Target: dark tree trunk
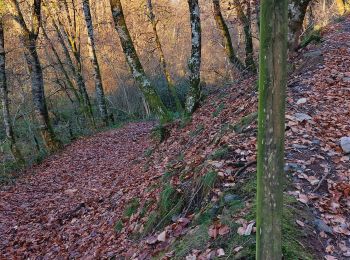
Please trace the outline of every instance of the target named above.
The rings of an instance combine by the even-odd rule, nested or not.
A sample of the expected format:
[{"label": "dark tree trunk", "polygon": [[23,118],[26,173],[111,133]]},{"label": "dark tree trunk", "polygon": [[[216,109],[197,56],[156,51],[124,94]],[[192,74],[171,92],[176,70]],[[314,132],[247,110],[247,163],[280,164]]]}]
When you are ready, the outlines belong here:
[{"label": "dark tree trunk", "polygon": [[200,75],[201,59],[201,29],[200,10],[198,0],[188,0],[189,9],[190,15],[191,37],[191,56],[188,64],[190,72],[190,76],[189,80],[190,80],[189,92],[186,99],[186,104],[185,108],[187,113],[193,113],[198,106],[201,99],[201,79]]},{"label": "dark tree trunk", "polygon": [[240,71],[244,71],[245,67],[236,54],[233,46],[232,41],[228,27],[225,21],[221,12],[220,0],[212,0],[213,4],[214,16],[216,23],[216,24],[222,35],[224,41],[224,45],[225,51],[228,57],[230,62]]},{"label": "dark tree trunk", "polygon": [[289,24],[288,25],[289,29],[288,38],[288,42],[289,50],[291,51],[296,51],[299,45],[300,36],[302,32],[303,24],[306,12],[309,4],[312,0],[289,0],[288,11]]},{"label": "dark tree trunk", "polygon": [[152,2],[152,0],[147,0],[147,5],[149,13],[149,18],[151,22],[153,31],[155,36],[156,45],[159,52],[160,58],[160,63],[161,65],[167,82],[168,88],[174,100],[178,111],[182,111],[183,109],[182,105],[176,92],[176,91],[173,80],[172,80],[170,72],[168,69],[163,50],[158,33],[157,26],[157,21],[154,12]]},{"label": "dark tree trunk", "polygon": [[85,18],[86,25],[88,33],[88,43],[90,59],[93,66],[94,72],[95,87],[96,93],[96,98],[101,117],[105,125],[108,125],[109,122],[106,102],[105,97],[100,69],[96,53],[94,31],[91,14],[89,0],[83,0],[83,10]]},{"label": "dark tree trunk", "polygon": [[4,41],[4,37],[3,18],[0,12],[0,91],[2,103],[2,106],[4,125],[7,139],[9,143],[11,152],[16,161],[21,164],[24,164],[24,160],[20,150],[16,144],[15,136],[11,122],[11,118],[10,114],[9,103],[8,92],[6,76],[6,70],[5,66],[6,62],[5,51]]},{"label": "dark tree trunk", "polygon": [[245,37],[245,51],[246,55],[245,64],[249,71],[256,72],[256,66],[254,60],[254,52],[253,45],[251,28],[250,9],[250,3],[248,3],[249,7],[247,11],[247,14],[245,14],[241,3],[240,0],[234,0],[235,6],[237,10],[238,17],[242,24],[243,24],[243,28]]},{"label": "dark tree trunk", "polygon": [[168,112],[162,101],[160,97],[155,90],[145,73],[136,51],[126,24],[121,3],[120,0],[110,0],[111,9],[116,30],[118,33],[125,56],[135,81],[139,83],[142,92],[146,100],[150,106],[152,110],[160,117],[161,121],[168,121],[169,117]]}]

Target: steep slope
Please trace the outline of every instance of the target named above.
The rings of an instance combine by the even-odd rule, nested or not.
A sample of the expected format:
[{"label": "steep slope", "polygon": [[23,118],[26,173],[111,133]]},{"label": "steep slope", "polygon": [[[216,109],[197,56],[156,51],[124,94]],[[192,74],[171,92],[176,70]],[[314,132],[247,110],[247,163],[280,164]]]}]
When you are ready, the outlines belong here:
[{"label": "steep slope", "polygon": [[[208,259],[221,256],[227,259],[252,256],[254,252],[254,208],[255,184],[257,88],[255,78],[238,80],[233,86],[219,88],[209,95],[202,106],[188,122],[176,122],[163,128],[154,128],[154,123],[137,123],[91,137],[78,140],[64,150],[31,169],[13,186],[3,187],[0,192],[0,241],[1,259],[41,256],[48,259],[67,258],[81,258],[152,259]],[[286,259],[302,258],[327,259],[346,259],[350,256],[349,195],[349,158],[342,150],[339,144],[340,137],[350,136],[350,44],[350,18],[341,23],[329,26],[324,32],[322,44],[305,49],[295,61],[296,69],[290,76],[288,91],[286,142],[286,170],[288,181],[286,186],[284,251]],[[153,140],[157,137],[164,140],[160,143]]]}]

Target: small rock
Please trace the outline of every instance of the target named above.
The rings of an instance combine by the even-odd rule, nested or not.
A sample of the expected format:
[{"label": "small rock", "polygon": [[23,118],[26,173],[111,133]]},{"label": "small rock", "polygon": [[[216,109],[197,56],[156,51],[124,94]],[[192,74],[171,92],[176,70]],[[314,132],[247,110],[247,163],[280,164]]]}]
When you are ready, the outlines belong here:
[{"label": "small rock", "polygon": [[350,137],[342,137],[340,140],[340,144],[342,149],[344,152],[344,153],[348,154],[346,153],[350,153]]},{"label": "small rock", "polygon": [[313,57],[322,56],[322,51],[318,50],[314,51],[308,52],[303,55],[306,57]]},{"label": "small rock", "polygon": [[301,122],[305,120],[307,121],[312,119],[313,118],[308,115],[304,113],[295,113],[294,116],[295,117],[297,121]]},{"label": "small rock", "polygon": [[292,146],[297,149],[306,149],[309,147],[306,146],[297,144],[293,144]]},{"label": "small rock", "polygon": [[300,98],[297,102],[298,106],[299,104],[303,104],[307,102],[307,99],[305,98]]},{"label": "small rock", "polygon": [[319,219],[315,219],[314,224],[316,228],[320,231],[322,231],[329,234],[333,234],[333,232],[332,228],[327,225],[323,220]]},{"label": "small rock", "polygon": [[77,189],[68,189],[63,192],[66,194],[72,196],[77,192]]},{"label": "small rock", "polygon": [[345,77],[341,80],[343,80],[343,82],[348,83],[350,83],[350,77]]},{"label": "small rock", "polygon": [[326,78],[326,82],[329,84],[334,84],[335,81],[334,80],[330,78]]},{"label": "small rock", "polygon": [[234,194],[226,194],[224,197],[224,202],[226,203],[230,203],[230,202],[239,200],[239,196]]},{"label": "small rock", "polygon": [[313,143],[311,144],[316,144],[316,145],[320,144],[320,140],[316,139],[315,139],[311,141]]}]

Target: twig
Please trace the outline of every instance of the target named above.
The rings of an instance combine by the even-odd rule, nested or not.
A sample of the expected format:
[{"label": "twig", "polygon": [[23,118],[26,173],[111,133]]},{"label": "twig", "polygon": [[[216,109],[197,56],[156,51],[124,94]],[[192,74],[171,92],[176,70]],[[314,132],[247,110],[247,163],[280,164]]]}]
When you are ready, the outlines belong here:
[{"label": "twig", "polygon": [[239,170],[234,174],[234,177],[237,177],[238,176],[248,168],[251,166],[255,165],[257,162],[258,161],[252,161],[250,162],[249,162],[245,165]]},{"label": "twig", "polygon": [[313,193],[317,191],[321,186],[324,181],[330,173],[330,171],[327,171],[322,178],[318,184],[312,191]]}]

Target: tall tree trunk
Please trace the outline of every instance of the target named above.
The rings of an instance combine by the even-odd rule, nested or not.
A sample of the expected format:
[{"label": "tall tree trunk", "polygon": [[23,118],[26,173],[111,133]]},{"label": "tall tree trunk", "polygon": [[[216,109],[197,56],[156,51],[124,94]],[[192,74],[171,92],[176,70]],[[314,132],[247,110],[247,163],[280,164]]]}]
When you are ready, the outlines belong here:
[{"label": "tall tree trunk", "polygon": [[25,40],[25,45],[26,49],[25,53],[31,78],[32,93],[34,109],[35,110],[36,118],[39,124],[39,128],[46,147],[51,151],[57,150],[60,145],[59,141],[57,140],[50,122],[46,101],[44,87],[43,74],[41,65],[38,54],[36,48],[36,41],[31,38]]},{"label": "tall tree trunk", "polygon": [[18,163],[22,165],[24,164],[24,160],[21,152],[16,144],[16,140],[11,121],[9,106],[9,102],[7,85],[5,65],[6,63],[5,56],[4,35],[3,20],[2,13],[0,13],[0,91],[2,102],[3,117],[5,130],[7,139],[9,143],[11,152],[13,156]]},{"label": "tall tree trunk", "polygon": [[91,14],[89,0],[83,0],[83,8],[88,34],[88,43],[90,59],[93,66],[94,72],[95,87],[96,93],[96,98],[101,117],[105,125],[109,124],[107,108],[102,81],[101,74],[99,64],[97,58],[95,45],[94,32]]},{"label": "tall tree trunk", "polygon": [[17,0],[11,0],[11,2],[14,6],[17,12],[14,19],[18,22],[22,29],[22,33],[21,37],[25,48],[25,53],[31,78],[31,83],[33,102],[36,118],[39,124],[39,128],[46,147],[51,151],[58,149],[61,145],[60,141],[55,136],[49,117],[46,102],[44,87],[43,73],[36,46],[38,36],[41,25],[41,0],[34,0],[32,8],[31,24],[32,24],[31,28],[28,27],[25,21]]},{"label": "tall tree trunk", "polygon": [[294,51],[298,48],[299,44],[299,39],[302,32],[302,29],[305,16],[308,6],[311,1],[312,0],[289,0],[288,9],[288,16],[289,20],[288,25],[289,29],[288,36],[288,43],[289,49],[290,51]]},{"label": "tall tree trunk", "polygon": [[284,165],[285,106],[286,93],[286,83],[288,16],[288,0],[262,0],[261,7],[260,48],[259,83],[259,111],[258,144],[257,187],[257,242],[256,259],[261,260],[278,260],[282,259],[281,233],[281,221],[283,201]]},{"label": "tall tree trunk", "polygon": [[200,10],[198,0],[188,0],[189,10],[190,14],[191,36],[191,56],[188,63],[189,68],[190,72],[190,76],[189,80],[190,80],[189,92],[186,99],[186,113],[193,113],[198,106],[201,99],[201,91],[202,93],[201,86],[200,78],[201,56],[201,29]]},{"label": "tall tree trunk", "polygon": [[115,28],[118,33],[125,56],[128,64],[130,68],[135,81],[139,83],[142,92],[151,108],[160,118],[164,122],[169,120],[168,112],[160,97],[155,90],[145,73],[136,51],[126,24],[121,3],[120,0],[110,0],[110,2],[113,18],[115,24]]},{"label": "tall tree trunk", "polygon": [[234,0],[235,8],[236,6],[237,14],[239,19],[243,25],[243,27],[245,38],[245,51],[246,55],[245,64],[249,71],[256,72],[256,66],[254,60],[254,53],[252,37],[250,13],[250,3],[248,3],[249,5],[248,11],[247,15],[245,14],[241,3],[240,0]]},{"label": "tall tree trunk", "polygon": [[216,23],[216,24],[222,35],[224,41],[224,45],[225,51],[228,57],[230,62],[240,71],[244,71],[245,67],[236,54],[233,46],[232,41],[228,27],[224,19],[221,11],[220,0],[212,0],[213,4],[214,16]]},{"label": "tall tree trunk", "polygon": [[149,18],[151,22],[153,31],[155,36],[156,45],[159,52],[160,58],[160,63],[161,65],[167,82],[168,88],[174,100],[178,111],[182,111],[183,109],[179,98],[176,92],[175,85],[174,87],[174,82],[171,77],[170,71],[168,69],[163,50],[158,33],[157,26],[157,21],[154,12],[152,2],[152,0],[147,0],[147,6],[149,13]]}]

